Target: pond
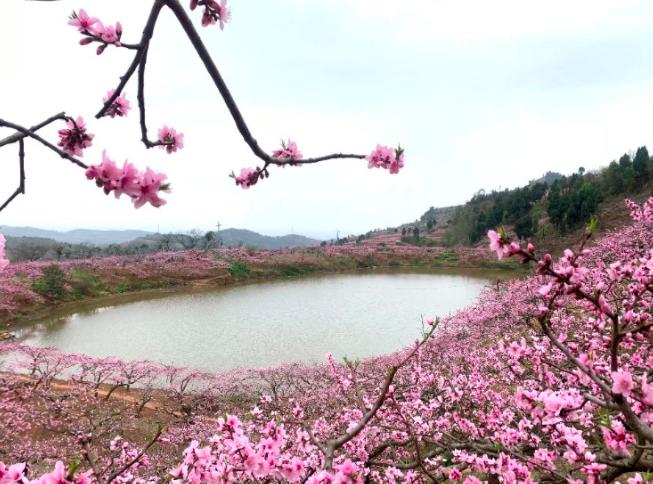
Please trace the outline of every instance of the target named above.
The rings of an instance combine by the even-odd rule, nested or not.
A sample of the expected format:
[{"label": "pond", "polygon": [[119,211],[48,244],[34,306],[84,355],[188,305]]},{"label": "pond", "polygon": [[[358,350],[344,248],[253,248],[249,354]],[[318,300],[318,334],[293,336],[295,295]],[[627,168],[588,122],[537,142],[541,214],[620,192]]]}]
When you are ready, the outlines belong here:
[{"label": "pond", "polygon": [[473,302],[484,287],[496,281],[497,273],[400,273],[387,271],[319,276],[220,288],[177,292],[165,296],[145,297],[127,302],[120,300],[114,305],[92,306],[39,321],[24,333],[26,343],[41,346],[53,346],[67,352],[75,352],[98,356],[115,356],[125,359],[145,359],[182,366],[219,371],[240,367],[266,367],[288,362],[322,362],[329,351],[336,357],[366,357],[396,351],[410,344],[422,334],[422,317],[444,316]]}]

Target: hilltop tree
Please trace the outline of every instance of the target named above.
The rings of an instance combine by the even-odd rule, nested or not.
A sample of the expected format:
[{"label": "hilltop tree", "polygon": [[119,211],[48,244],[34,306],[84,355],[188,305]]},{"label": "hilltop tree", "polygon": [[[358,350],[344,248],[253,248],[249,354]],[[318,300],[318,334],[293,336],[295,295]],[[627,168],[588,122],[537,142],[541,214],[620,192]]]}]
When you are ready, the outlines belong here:
[{"label": "hilltop tree", "polygon": [[531,215],[524,215],[519,219],[515,222],[514,229],[516,234],[519,239],[526,239],[533,236],[535,232],[535,226],[534,221]]},{"label": "hilltop tree", "polygon": [[644,181],[648,176],[650,172],[650,159],[647,147],[643,146],[637,149],[636,154],[633,161],[633,167],[636,177],[636,184],[637,188],[641,188]]}]

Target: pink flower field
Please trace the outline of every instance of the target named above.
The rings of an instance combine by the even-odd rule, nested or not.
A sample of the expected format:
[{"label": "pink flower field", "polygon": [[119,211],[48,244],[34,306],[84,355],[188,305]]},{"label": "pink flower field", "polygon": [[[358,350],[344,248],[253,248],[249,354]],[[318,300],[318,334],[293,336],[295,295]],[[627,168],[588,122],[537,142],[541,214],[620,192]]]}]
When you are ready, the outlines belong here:
[{"label": "pink flower field", "polygon": [[[653,365],[651,304],[653,300],[653,198],[642,208],[632,204],[633,224],[587,247],[567,251],[557,263],[547,254],[540,258],[531,243],[526,249],[505,239],[505,234],[492,234],[492,247],[501,255],[535,262],[536,274],[488,288],[474,305],[444,319],[427,319],[424,339],[402,352],[358,362],[336,363],[328,355],[324,366],[290,365],[262,370],[240,370],[218,375],[148,363],[98,359],[17,345],[4,346],[13,356],[2,378],[0,440],[13,442],[2,458],[9,463],[0,468],[5,482],[23,482],[39,475],[43,482],[106,480],[127,482],[163,479],[194,482],[233,481],[344,482],[604,482],[617,480],[631,484],[649,481],[653,436],[653,384],[648,373]],[[191,254],[165,254],[140,260],[144,268],[162,258],[187,262]],[[193,253],[199,271],[220,264]],[[241,260],[252,264],[270,255],[240,253]],[[123,259],[89,262],[100,271],[108,264],[119,267]],[[5,272],[15,277],[18,272],[14,267]],[[274,257],[299,256],[289,252]]]},{"label": "pink flower field", "polygon": [[[237,2],[245,22],[232,26],[232,0],[95,1],[98,16],[56,0],[4,1],[0,18],[3,52],[0,131],[3,232],[0,236],[0,484],[122,484],[177,483],[418,484],[653,483],[653,196],[653,157],[633,140],[648,138],[650,66],[645,62],[653,12],[640,2],[547,2],[545,7],[527,2]],[[355,360],[325,354],[322,364],[289,363],[270,368],[242,368],[220,373],[155,362],[67,353],[58,348],[30,346],[24,329],[60,312],[119,300],[163,296],[183,287],[195,297],[200,289],[323,273],[392,270],[489,270],[493,280],[471,306],[447,315],[425,314],[420,338],[395,353]],[[276,323],[262,294],[208,308],[209,324],[196,315],[195,299],[178,314],[162,304],[175,330],[154,341],[163,326],[150,305],[137,315],[100,321],[123,340],[108,349],[132,349],[140,360],[148,343],[156,344],[152,359],[221,356],[233,366],[286,346],[293,357],[266,361],[299,361],[303,348],[321,353],[334,334],[357,350],[386,335],[397,349],[396,320],[419,305],[393,279],[381,290],[366,282],[362,290],[339,286],[345,304],[323,287],[272,299],[288,318]],[[155,251],[157,247],[207,248],[145,255],[28,262],[16,260]],[[340,330],[330,314],[319,329],[317,316],[347,306],[371,333],[360,331],[347,319]],[[297,250],[211,249],[232,244],[241,239],[267,247],[322,245]],[[414,285],[407,289],[436,303],[459,297],[432,288]],[[229,311],[251,305],[262,317],[234,316]],[[327,299],[317,310],[308,305],[318,292]],[[99,333],[83,338],[72,342],[105,342]],[[618,146],[640,147],[615,159]],[[224,325],[213,316],[219,310],[230,318]],[[29,256],[30,243],[44,252]],[[434,203],[421,217],[417,207]],[[77,329],[93,326],[79,318]],[[461,205],[463,193],[475,194]]]}]

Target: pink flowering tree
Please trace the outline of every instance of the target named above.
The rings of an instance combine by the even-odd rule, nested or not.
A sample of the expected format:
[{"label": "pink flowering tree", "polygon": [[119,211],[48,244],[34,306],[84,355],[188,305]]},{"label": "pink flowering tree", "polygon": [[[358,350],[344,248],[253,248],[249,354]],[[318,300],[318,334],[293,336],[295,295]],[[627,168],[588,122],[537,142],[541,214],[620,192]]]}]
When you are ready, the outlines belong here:
[{"label": "pink flowering tree", "polygon": [[[404,163],[403,148],[395,149],[380,145],[370,154],[334,153],[305,159],[293,140],[283,141],[280,148],[269,153],[260,147],[250,131],[245,119],[198,32],[189,13],[179,0],[154,0],[141,37],[134,42],[126,42],[122,23],[108,24],[80,9],[71,15],[68,24],[79,31],[81,46],[95,46],[98,56],[113,48],[133,51],[133,59],[115,87],[106,93],[94,118],[127,116],[131,110],[131,103],[124,95],[125,88],[136,74],[137,80],[137,102],[141,140],[147,149],[158,147],[170,155],[184,148],[184,134],[165,124],[158,130],[156,139],[150,139],[146,115],[145,88],[145,76],[150,43],[162,10],[169,10],[181,26],[201,61],[235,123],[237,129],[254,156],[261,161],[256,167],[243,168],[239,174],[231,174],[237,185],[245,189],[270,176],[270,168],[274,166],[298,166],[336,159],[368,159],[370,168],[384,168],[396,174]],[[0,118],[0,127],[15,131],[0,141],[0,148],[18,143],[19,180],[17,189],[0,207],[1,212],[19,195],[25,193],[25,179],[26,140],[39,143],[64,159],[86,170],[86,177],[94,182],[107,194],[113,193],[117,199],[124,195],[138,208],[148,203],[157,208],[166,203],[160,194],[170,192],[171,186],[165,175],[150,168],[141,170],[127,160],[119,167],[104,150],[101,162],[89,165],[82,161],[84,150],[99,140],[89,132],[83,116],[73,117],[62,112],[28,128]],[[191,0],[188,7],[191,11],[200,10],[202,27],[217,25],[222,29],[232,19],[226,0]],[[59,139],[55,142],[47,140],[39,134],[42,129],[54,123],[64,123],[58,133]]]}]

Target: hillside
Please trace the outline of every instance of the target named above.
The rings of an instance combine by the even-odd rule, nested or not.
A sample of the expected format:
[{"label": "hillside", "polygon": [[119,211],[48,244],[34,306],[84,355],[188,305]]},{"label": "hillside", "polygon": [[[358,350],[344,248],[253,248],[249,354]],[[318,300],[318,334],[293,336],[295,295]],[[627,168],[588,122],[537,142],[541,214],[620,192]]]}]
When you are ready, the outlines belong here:
[{"label": "hillside", "polygon": [[597,218],[599,234],[621,227],[629,221],[628,212],[623,202],[626,197],[641,202],[649,196],[653,188],[653,162],[646,148],[642,146],[633,153],[627,153],[612,162],[604,169],[588,172],[582,167],[575,173],[565,176],[558,173],[550,172],[522,187],[488,192],[480,190],[466,203],[459,206],[429,209],[413,222],[382,230],[371,231],[366,234],[344,240],[339,243],[378,244],[405,244],[435,246],[477,246],[486,244],[485,236],[488,230],[502,225],[513,237],[523,240],[534,240],[543,248],[556,252],[567,246],[573,245],[581,238],[587,223],[593,218]]},{"label": "hillside", "polygon": [[284,248],[307,247],[319,245],[322,241],[295,234],[290,234],[282,236],[266,236],[250,230],[232,228],[219,231],[219,236],[222,240],[223,246],[229,247],[246,246],[251,246],[262,249],[275,249]]}]

